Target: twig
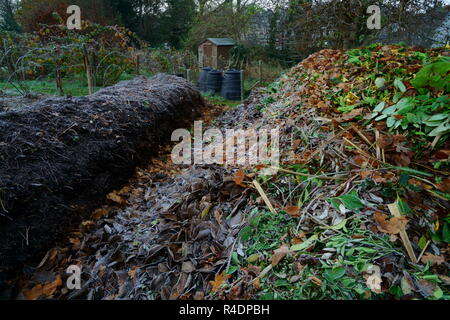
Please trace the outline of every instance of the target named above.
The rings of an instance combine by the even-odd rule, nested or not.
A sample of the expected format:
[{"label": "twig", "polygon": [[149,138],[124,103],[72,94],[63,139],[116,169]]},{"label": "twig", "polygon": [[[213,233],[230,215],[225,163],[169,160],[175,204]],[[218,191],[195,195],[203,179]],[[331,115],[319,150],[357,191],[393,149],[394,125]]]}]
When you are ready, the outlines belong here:
[{"label": "twig", "polygon": [[431,242],[431,240],[428,240],[426,244],[422,250],[418,258],[416,259],[419,261],[421,261],[421,259],[426,250]]},{"label": "twig", "polygon": [[438,134],[440,135],[436,136],[431,145],[431,149],[433,150],[439,141],[442,136],[442,134]]},{"label": "twig", "polygon": [[369,145],[369,148],[372,148],[373,146],[373,145],[367,137],[353,124],[351,124],[352,129]]},{"label": "twig", "polygon": [[316,178],[328,180],[332,180],[336,179],[336,177],[342,176],[347,174],[349,173],[333,173],[321,175],[314,175],[302,173],[297,172],[281,168],[277,167],[271,167],[271,169],[277,170],[282,172],[298,176],[302,176],[312,178]]},{"label": "twig", "polygon": [[359,151],[365,156],[369,157],[373,157],[371,155],[352,142],[348,139],[344,137],[343,138],[344,142],[345,141],[355,148]]},{"label": "twig", "polygon": [[272,214],[276,214],[276,212],[271,203],[269,199],[259,183],[255,180],[254,179],[253,183],[259,193],[267,206]]},{"label": "twig", "polygon": [[380,138],[380,134],[378,130],[376,128],[375,132],[376,146],[376,158],[379,160],[381,160],[381,150],[379,146],[378,142]]}]

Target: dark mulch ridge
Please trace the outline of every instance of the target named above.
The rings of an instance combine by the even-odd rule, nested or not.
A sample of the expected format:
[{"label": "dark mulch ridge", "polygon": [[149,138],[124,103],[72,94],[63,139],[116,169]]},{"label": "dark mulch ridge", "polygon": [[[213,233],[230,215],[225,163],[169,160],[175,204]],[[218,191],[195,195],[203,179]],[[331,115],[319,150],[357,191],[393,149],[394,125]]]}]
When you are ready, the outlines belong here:
[{"label": "dark mulch ridge", "polygon": [[196,89],[184,80],[173,76],[159,75],[150,80],[141,77],[106,88],[91,96],[72,98],[50,98],[15,112],[0,113],[0,242],[0,288],[4,283],[5,273],[31,257],[45,250],[64,234],[68,227],[80,222],[84,213],[99,205],[105,194],[125,183],[133,173],[136,166],[148,160],[157,150],[159,146],[169,141],[173,130],[187,125],[200,115],[205,103]]}]

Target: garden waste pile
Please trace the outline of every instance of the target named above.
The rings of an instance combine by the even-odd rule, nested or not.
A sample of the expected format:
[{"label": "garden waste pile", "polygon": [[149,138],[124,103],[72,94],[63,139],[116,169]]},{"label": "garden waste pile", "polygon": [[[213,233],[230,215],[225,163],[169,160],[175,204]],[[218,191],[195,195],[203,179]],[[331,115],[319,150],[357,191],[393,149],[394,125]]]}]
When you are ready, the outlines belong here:
[{"label": "garden waste pile", "polygon": [[[222,128],[260,128],[266,126],[280,128],[281,161],[276,175],[262,175],[265,165],[233,167],[212,165],[180,167],[170,163],[168,153],[147,169],[139,169],[129,186],[108,196],[110,204],[99,209],[73,233],[67,246],[50,250],[36,269],[22,279],[19,297],[31,299],[57,298],[126,299],[449,299],[450,185],[449,171],[450,143],[450,58],[446,48],[428,50],[398,46],[373,45],[348,51],[323,50],[309,57],[270,86],[252,94],[245,104],[220,116],[212,125]],[[66,268],[73,264],[83,266],[83,288],[73,291],[65,289]]]}]

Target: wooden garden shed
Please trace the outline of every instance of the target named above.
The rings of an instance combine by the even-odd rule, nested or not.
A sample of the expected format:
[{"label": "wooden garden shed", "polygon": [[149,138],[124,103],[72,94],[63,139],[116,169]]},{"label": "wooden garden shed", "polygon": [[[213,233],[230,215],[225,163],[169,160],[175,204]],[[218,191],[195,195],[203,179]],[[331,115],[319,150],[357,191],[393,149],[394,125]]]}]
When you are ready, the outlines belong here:
[{"label": "wooden garden shed", "polygon": [[236,45],[236,41],[230,38],[208,38],[200,44],[198,49],[199,63],[200,68],[207,67],[211,67],[215,69],[220,69],[226,67],[227,64],[230,57],[230,52],[232,48]]}]

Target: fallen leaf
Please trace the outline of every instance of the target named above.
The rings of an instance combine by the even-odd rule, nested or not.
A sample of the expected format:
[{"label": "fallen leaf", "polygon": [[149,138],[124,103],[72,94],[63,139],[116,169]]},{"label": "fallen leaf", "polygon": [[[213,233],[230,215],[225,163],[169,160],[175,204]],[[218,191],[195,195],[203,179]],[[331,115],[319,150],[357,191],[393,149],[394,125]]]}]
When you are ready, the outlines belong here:
[{"label": "fallen leaf", "polygon": [[426,264],[428,262],[429,262],[433,265],[440,265],[444,263],[445,263],[445,258],[441,256],[437,256],[427,252],[422,256],[421,261]]},{"label": "fallen leaf", "polygon": [[295,217],[300,217],[300,209],[296,206],[289,206],[283,209],[283,210],[287,212],[290,216]]},{"label": "fallen leaf", "polygon": [[388,147],[392,145],[393,141],[393,140],[392,136],[382,135],[380,135],[379,139],[377,141],[378,146],[382,149],[386,149]]},{"label": "fallen leaf", "polygon": [[404,276],[402,278],[400,283],[401,285],[402,292],[406,295],[412,294],[415,290],[415,286],[413,280],[409,274],[405,271],[403,271]]},{"label": "fallen leaf", "polygon": [[231,275],[226,274],[224,270],[223,272],[215,276],[215,277],[214,281],[210,281],[210,283],[212,286],[212,287],[211,291],[214,293],[218,291],[220,287],[225,281],[231,277]]},{"label": "fallen leaf", "polygon": [[239,169],[236,173],[234,178],[234,182],[238,185],[243,187],[247,187],[243,184],[244,178],[245,180],[245,175],[242,169]]},{"label": "fallen leaf", "polygon": [[193,262],[187,261],[186,261],[182,263],[182,272],[189,273],[190,273],[196,270],[195,266],[191,263]]},{"label": "fallen leaf", "polygon": [[404,230],[408,222],[408,220],[405,216],[399,217],[395,217],[388,219],[388,216],[380,212],[375,212],[373,216],[378,225],[377,227],[379,231],[390,234],[397,234]]},{"label": "fallen leaf", "polygon": [[433,157],[439,160],[445,160],[450,158],[450,150],[442,149],[444,150],[440,150],[434,153]]},{"label": "fallen leaf", "polygon": [[53,282],[46,284],[42,287],[42,293],[48,297],[53,295],[56,291],[58,287],[62,285],[62,280],[60,275],[57,275],[55,280]]},{"label": "fallen leaf", "polygon": [[131,279],[134,279],[138,270],[139,270],[139,267],[134,266],[133,268],[128,271],[128,274]]},{"label": "fallen leaf", "polygon": [[199,300],[204,300],[205,294],[203,291],[196,291],[196,292],[193,297],[193,299],[198,301]]},{"label": "fallen leaf", "polygon": [[126,200],[125,200],[121,197],[115,192],[112,192],[107,195],[107,199],[119,204],[125,204],[126,202]]},{"label": "fallen leaf", "polygon": [[109,215],[109,209],[101,208],[96,210],[95,210],[93,214],[92,215],[92,219],[97,220],[101,219],[102,218]]},{"label": "fallen leaf", "polygon": [[363,108],[359,108],[353,110],[348,113],[345,114],[338,118],[336,118],[336,121],[340,123],[342,122],[346,122],[352,120],[356,117],[362,114],[364,110]]},{"label": "fallen leaf", "polygon": [[443,180],[442,183],[438,184],[437,187],[440,191],[447,193],[450,193],[450,178],[447,178]]},{"label": "fallen leaf", "polygon": [[426,298],[432,296],[436,290],[436,284],[433,283],[423,279],[419,279],[421,280],[416,281],[416,285],[418,290],[422,295],[422,296]]},{"label": "fallen leaf", "polygon": [[321,286],[322,284],[322,280],[314,276],[310,277],[311,281],[318,286]]},{"label": "fallen leaf", "polygon": [[279,264],[280,261],[285,258],[286,255],[292,252],[288,246],[284,244],[281,247],[275,250],[272,256],[272,266],[274,267]]},{"label": "fallen leaf", "polygon": [[27,300],[37,300],[43,293],[43,286],[40,284],[39,284],[35,286],[30,290],[27,290],[23,292],[24,295]]}]

